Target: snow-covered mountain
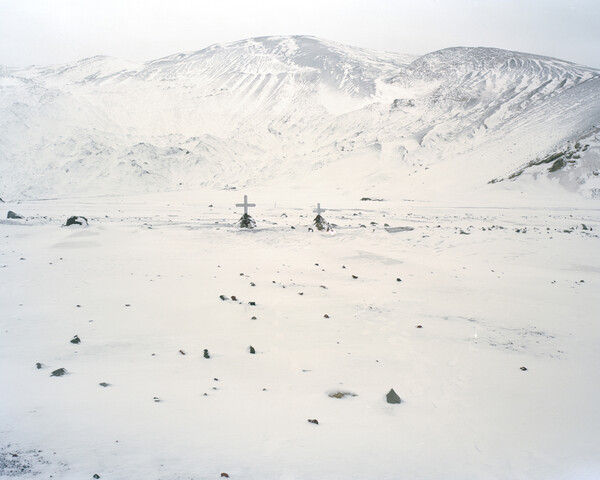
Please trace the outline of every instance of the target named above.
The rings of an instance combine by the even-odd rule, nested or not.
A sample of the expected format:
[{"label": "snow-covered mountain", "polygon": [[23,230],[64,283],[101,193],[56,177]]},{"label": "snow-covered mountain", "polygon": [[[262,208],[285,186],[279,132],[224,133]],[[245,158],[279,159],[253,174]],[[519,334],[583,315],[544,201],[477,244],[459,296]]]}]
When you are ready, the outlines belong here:
[{"label": "snow-covered mountain", "polygon": [[392,195],[443,191],[529,188],[531,183],[555,183],[589,197],[600,196],[600,71],[555,59],[489,48],[449,48],[419,57],[367,50],[304,36],[256,38],[175,55],[140,64],[99,56],[66,65],[20,68],[0,67],[0,196],[13,198],[156,191],[199,187],[249,186],[275,182],[291,185],[349,189]]}]

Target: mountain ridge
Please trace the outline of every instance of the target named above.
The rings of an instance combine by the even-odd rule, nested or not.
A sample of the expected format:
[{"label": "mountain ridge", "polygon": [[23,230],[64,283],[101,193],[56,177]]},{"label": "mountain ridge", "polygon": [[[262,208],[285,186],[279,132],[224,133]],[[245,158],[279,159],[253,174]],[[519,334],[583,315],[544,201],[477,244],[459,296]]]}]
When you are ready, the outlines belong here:
[{"label": "mountain ridge", "polygon": [[[0,190],[7,196],[63,195],[67,192],[120,193],[231,185],[255,185],[284,178],[307,185],[320,173],[351,164],[357,169],[356,188],[364,188],[362,177],[388,178],[379,188],[393,192],[395,184],[416,193],[436,190],[441,183],[469,190],[506,187],[484,187],[490,179],[502,178],[538,157],[544,157],[590,134],[584,160],[576,159],[557,172],[527,169],[527,174],[511,181],[521,182],[529,175],[550,177],[577,176],[568,188],[590,198],[597,195],[598,143],[597,127],[600,123],[600,71],[547,57],[482,47],[452,47],[418,57],[363,49],[305,36],[260,37],[173,55],[140,64],[99,56],[60,66],[0,69]],[[452,176],[452,163],[471,162],[481,170]],[[139,143],[152,146],[140,151],[131,148]],[[414,176],[423,186],[417,192]],[[329,173],[332,186],[337,175]]]}]

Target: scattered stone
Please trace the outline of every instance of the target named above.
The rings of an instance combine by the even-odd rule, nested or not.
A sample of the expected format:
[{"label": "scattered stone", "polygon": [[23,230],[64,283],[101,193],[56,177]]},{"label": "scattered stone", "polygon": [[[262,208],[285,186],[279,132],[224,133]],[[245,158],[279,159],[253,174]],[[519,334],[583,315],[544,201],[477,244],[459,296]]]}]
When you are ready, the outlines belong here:
[{"label": "scattered stone", "polygon": [[19,215],[12,211],[8,211],[6,219],[22,219],[24,218],[20,215]]},{"label": "scattered stone", "polygon": [[231,298],[232,301],[237,301],[237,297],[234,295],[232,295]]},{"label": "scattered stone", "polygon": [[250,346],[249,349],[249,353],[251,354],[255,354],[256,352],[254,347],[252,346]]},{"label": "scattered stone", "polygon": [[208,349],[204,349],[203,354],[204,358],[206,359],[210,359],[210,355]]},{"label": "scattered stone", "polygon": [[220,295],[219,298],[223,301],[229,300],[227,299],[229,298],[224,295]]},{"label": "scattered stone", "polygon": [[106,382],[100,382],[99,385],[100,386],[105,388],[110,386],[112,384],[110,384]]},{"label": "scattered stone", "polygon": [[252,316],[251,319],[252,320],[257,320],[257,317],[256,316]]},{"label": "scattered stone", "polygon": [[466,232],[465,231],[461,229],[459,233],[462,235],[470,235],[470,233]]},{"label": "scattered stone", "polygon": [[223,472],[222,474],[221,472],[221,478],[229,478],[229,475],[227,473]]},{"label": "scattered stone", "polygon": [[39,369],[41,369],[43,366],[43,364],[39,362],[36,363],[36,368]]},{"label": "scattered stone", "polygon": [[328,314],[324,314],[324,318],[328,319],[329,318],[330,318]]},{"label": "scattered stone", "polygon": [[524,366],[523,366],[519,368],[521,369],[519,370],[525,371],[529,370]]},{"label": "scattered stone", "polygon": [[401,278],[397,277],[396,280],[398,282],[402,282]]},{"label": "scattered stone", "polygon": [[153,399],[155,403],[159,403],[161,401],[160,398],[155,396],[154,398],[153,396]]},{"label": "scattered stone", "polygon": [[298,292],[298,295],[303,295],[303,292]]},{"label": "scattered stone", "polygon": [[308,422],[314,424],[318,425],[319,423],[317,419],[308,419]]},{"label": "scattered stone", "polygon": [[387,403],[394,404],[399,404],[401,403],[401,399],[394,390],[393,388],[387,393],[386,398]]},{"label": "scattered stone", "polygon": [[129,307],[132,305],[130,304],[125,304],[125,307]]},{"label": "scattered stone", "polygon": [[249,301],[251,302],[248,302],[250,306],[256,306],[256,303],[253,301]]},{"label": "scattered stone", "polygon": [[331,398],[335,398],[340,399],[344,398],[348,396],[353,397],[357,396],[358,395],[351,392],[341,391],[340,391],[327,395]]},{"label": "scattered stone", "polygon": [[70,340],[70,343],[75,344],[80,344],[81,342],[80,338],[76,335]]},{"label": "scattered stone", "polygon": [[419,329],[423,328],[422,325],[418,325],[415,327]]},{"label": "scattered stone", "polygon": [[60,368],[53,371],[50,376],[54,376],[58,377],[63,376],[67,374],[67,370],[64,368]]},{"label": "scattered stone", "polygon": [[181,349],[180,348],[179,353],[182,355],[186,355],[186,353]]},{"label": "scattered stone", "polygon": [[254,287],[255,286],[257,285],[253,282],[250,282],[250,286]]},{"label": "scattered stone", "polygon": [[67,219],[65,226],[78,225],[88,225],[88,221],[86,217],[80,216],[72,216]]},{"label": "scattered stone", "polygon": [[354,279],[358,279],[358,276],[356,275],[352,275],[353,280]]},{"label": "scattered stone", "polygon": [[97,474],[94,474],[93,477],[94,479],[98,479],[101,477]]}]

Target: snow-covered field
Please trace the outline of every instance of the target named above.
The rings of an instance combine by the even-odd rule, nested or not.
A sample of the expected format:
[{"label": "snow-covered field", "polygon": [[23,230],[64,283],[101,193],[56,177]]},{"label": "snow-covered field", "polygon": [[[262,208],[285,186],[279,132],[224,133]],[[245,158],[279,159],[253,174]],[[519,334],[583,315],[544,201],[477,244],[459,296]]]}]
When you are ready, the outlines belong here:
[{"label": "snow-covered field", "polygon": [[[10,209],[27,219],[0,221],[0,478],[117,479],[217,479],[223,472],[236,479],[553,479],[600,479],[600,384],[599,365],[600,217],[597,203],[571,198],[571,203],[515,201],[519,194],[507,195],[504,201],[360,201],[360,196],[335,192],[316,198],[297,192],[264,190],[242,192],[207,190],[126,197],[50,200],[0,204],[2,219]],[[250,211],[259,225],[249,232],[235,227],[243,192],[258,205]],[[308,231],[317,201],[327,210],[323,217],[336,225],[333,233]],[[89,227],[60,227],[70,215],[86,215]],[[385,403],[391,387],[403,398],[399,405]],[[63,377],[50,376],[59,367],[68,371]],[[70,343],[76,334],[82,343]]]}]

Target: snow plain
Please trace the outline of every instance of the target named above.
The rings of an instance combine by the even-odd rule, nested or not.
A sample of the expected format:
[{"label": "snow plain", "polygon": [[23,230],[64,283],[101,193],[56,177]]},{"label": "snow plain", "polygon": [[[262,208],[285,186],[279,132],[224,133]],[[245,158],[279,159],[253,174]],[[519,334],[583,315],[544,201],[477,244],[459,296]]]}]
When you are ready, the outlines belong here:
[{"label": "snow plain", "polygon": [[[599,410],[598,292],[600,288],[599,213],[595,201],[547,204],[511,195],[492,202],[394,200],[370,201],[332,191],[314,200],[306,191],[264,189],[252,191],[201,190],[136,196],[34,201],[0,205],[27,218],[0,221],[0,439],[0,478],[121,479],[220,479],[222,472],[239,479],[595,479],[600,475]],[[242,192],[258,205],[250,211],[259,224],[254,231],[236,229]],[[326,210],[324,217],[336,225],[334,234],[308,230],[317,199]],[[71,214],[89,218],[89,227],[60,227]],[[403,400],[400,405],[386,404],[385,395],[393,387]],[[57,367],[68,370],[64,377],[49,376]],[[356,395],[339,399],[328,396],[338,391]],[[82,340],[78,345],[69,343],[75,334]],[[394,232],[394,226],[414,229]]]},{"label": "snow plain", "polygon": [[[0,196],[7,203],[0,203],[0,479],[21,478],[159,480],[241,479],[588,480],[600,478],[599,288],[600,284],[600,71],[554,59],[488,48],[450,48],[419,57],[363,50],[308,36],[254,38],[139,64],[99,56],[66,65],[18,69],[0,66]],[[244,193],[249,195],[257,228],[248,232],[235,227]],[[318,201],[335,232],[308,231]],[[71,214],[88,217],[88,227],[62,227]],[[391,387],[403,398],[399,406],[385,403]],[[6,220],[9,209],[26,218]],[[60,378],[50,374],[61,367],[68,373]]]}]

